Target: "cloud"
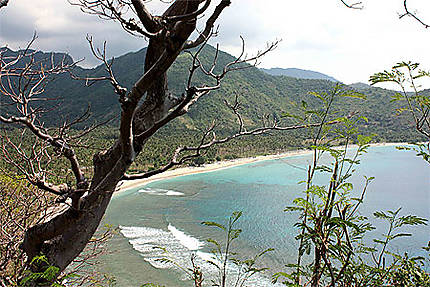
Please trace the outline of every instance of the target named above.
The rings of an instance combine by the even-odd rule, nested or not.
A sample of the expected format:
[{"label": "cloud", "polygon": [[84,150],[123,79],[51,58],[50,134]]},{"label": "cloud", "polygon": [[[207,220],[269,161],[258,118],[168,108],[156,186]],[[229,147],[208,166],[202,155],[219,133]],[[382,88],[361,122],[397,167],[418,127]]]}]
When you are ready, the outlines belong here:
[{"label": "cloud", "polygon": [[[403,0],[390,0],[364,1],[365,10],[356,10],[348,9],[338,0],[323,1],[317,0],[289,1],[281,0],[233,0],[231,6],[227,8],[218,21],[220,34],[211,43],[220,43],[220,48],[237,56],[241,49],[240,35],[245,38],[248,53],[253,53],[265,47],[267,42],[282,38],[279,48],[264,58],[261,63],[265,67],[295,67],[315,70],[326,73],[347,83],[367,80],[371,74],[389,68],[396,62],[402,60],[411,60],[419,62],[430,69],[430,57],[428,50],[430,43],[430,31],[425,29],[411,18],[398,19],[398,15],[402,10]],[[85,37],[88,34],[92,35],[97,45],[102,45],[103,41],[107,41],[109,55],[115,56],[140,49],[148,44],[144,39],[136,38],[124,32],[117,23],[102,20],[97,17],[85,14],[65,1],[53,0],[14,0],[4,9],[0,10],[0,46],[7,44],[12,48],[24,47],[35,30],[39,35],[36,48],[47,51],[61,51],[70,53],[75,59],[86,57],[85,66],[92,66],[98,63],[91,55]],[[417,12],[420,17],[430,22],[430,1],[410,0],[410,10]],[[168,5],[156,0],[148,2],[148,9],[155,14],[160,14]],[[205,17],[199,26],[202,30]],[[211,14],[208,10],[206,17]]]},{"label": "cloud", "polygon": [[99,63],[91,55],[86,39],[86,35],[92,35],[97,45],[101,46],[105,40],[108,44],[108,52],[110,56],[123,54],[131,50],[136,50],[148,45],[144,39],[137,39],[125,33],[117,23],[102,20],[94,16],[83,14],[78,7],[71,6],[67,1],[49,0],[43,0],[33,1],[30,6],[26,0],[16,0],[11,2],[6,9],[2,9],[0,13],[0,46],[7,45],[14,49],[23,48],[31,38],[35,31],[39,37],[35,43],[35,48],[46,51],[57,51],[66,52],[72,55],[76,59],[86,58],[86,60],[82,63],[86,66],[93,66]]},{"label": "cloud", "polygon": [[[31,15],[24,13],[23,15],[18,9],[10,9],[6,15],[6,10],[13,5],[9,4],[10,5],[0,11],[0,41],[1,45],[7,44],[8,42],[17,43],[22,43],[23,38],[27,37],[29,40],[34,32],[34,26],[33,24],[35,20]],[[16,20],[19,19],[19,21]]]}]

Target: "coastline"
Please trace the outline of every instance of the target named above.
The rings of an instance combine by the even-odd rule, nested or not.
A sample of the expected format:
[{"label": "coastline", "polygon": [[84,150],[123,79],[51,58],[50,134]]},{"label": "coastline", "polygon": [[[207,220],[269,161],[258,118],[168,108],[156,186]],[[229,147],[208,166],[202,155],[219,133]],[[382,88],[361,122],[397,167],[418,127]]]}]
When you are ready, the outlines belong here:
[{"label": "coastline", "polygon": [[[283,270],[284,262],[294,261],[294,233],[295,214],[282,212],[304,189],[297,184],[304,174],[290,165],[303,167],[310,163],[310,155],[308,150],[308,154],[242,165],[236,168],[224,169],[206,174],[201,171],[196,176],[176,177],[173,182],[163,179],[143,187],[139,186],[119,194],[112,200],[104,221],[114,226],[122,226],[129,237],[121,233],[113,239],[108,249],[117,251],[104,260],[102,272],[114,274],[120,286],[136,286],[137,282],[155,282],[164,286],[186,287],[186,282],[180,280],[182,274],[170,268],[165,269],[151,265],[150,260],[159,255],[153,250],[149,252],[151,244],[168,249],[176,263],[189,256],[181,252],[187,249],[182,237],[180,241],[172,231],[172,227],[182,232],[182,236],[205,242],[206,238],[213,237],[212,229],[203,226],[199,223],[204,220],[219,222],[225,221],[234,209],[243,211],[245,220],[241,227],[244,231],[235,248],[246,257],[254,255],[263,248],[274,247],[277,251],[261,262],[262,266],[270,266],[272,273]],[[372,215],[375,210],[391,210],[400,206],[422,217],[429,217],[425,197],[427,171],[425,163],[412,152],[398,151],[394,148],[402,144],[373,144],[363,159],[363,164],[353,180],[361,181],[363,174],[371,175],[377,177],[369,191],[370,196],[365,206],[366,214]],[[418,228],[412,242],[399,248],[412,252],[425,245],[427,229]],[[420,184],[416,189],[422,196],[411,196],[410,191],[405,193],[404,188],[411,179],[420,180]],[[393,169],[397,172],[393,174],[389,168],[403,163],[408,169]],[[168,195],[166,191],[178,191],[184,194]],[[209,251],[210,245],[205,245],[199,252]],[[349,153],[354,154],[356,149],[352,148]],[[361,194],[361,188],[353,192]],[[209,269],[207,273],[205,278],[210,278]],[[263,160],[268,157],[256,157]],[[327,164],[327,157],[322,161]]]},{"label": "coastline", "polygon": [[[200,173],[210,172],[256,162],[283,158],[311,154],[313,150],[294,150],[276,154],[234,159],[232,160],[220,161],[197,167],[181,167],[164,172],[153,176],[149,178],[126,181],[122,181],[118,184],[116,194],[122,193],[122,192],[157,181],[182,176]],[[401,142],[399,143],[376,143],[370,144],[371,147],[388,146],[406,145],[409,143]],[[358,146],[356,145],[350,145],[353,148]]]}]

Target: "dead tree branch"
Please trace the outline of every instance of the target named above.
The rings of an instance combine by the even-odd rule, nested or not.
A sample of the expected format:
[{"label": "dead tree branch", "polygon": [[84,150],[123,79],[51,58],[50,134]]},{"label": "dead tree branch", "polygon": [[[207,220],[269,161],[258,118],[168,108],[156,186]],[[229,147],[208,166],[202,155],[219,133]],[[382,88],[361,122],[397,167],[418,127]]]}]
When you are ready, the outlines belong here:
[{"label": "dead tree branch", "polygon": [[410,12],[410,9],[409,11],[407,0],[404,0],[403,4],[404,10],[404,12],[403,13],[399,15],[399,19],[401,19],[405,17],[405,16],[413,18],[416,21],[426,28],[426,29],[430,27],[430,25],[426,24],[420,17],[418,17],[416,12]]},{"label": "dead tree branch", "polygon": [[212,14],[208,19],[205,26],[204,30],[200,33],[198,38],[194,40],[190,41],[189,41],[184,45],[184,49],[190,49],[198,46],[205,42],[207,38],[218,35],[216,31],[215,33],[213,29],[215,27],[215,23],[216,21],[219,17],[223,10],[231,4],[231,0],[222,0],[217,6]]},{"label": "dead tree branch", "polygon": [[[146,141],[159,129],[173,119],[187,112],[189,107],[200,98],[219,87],[219,83],[225,75],[250,59],[234,62],[218,76],[217,85],[213,87],[188,85],[182,97],[175,97],[169,93],[167,85],[167,71],[184,48],[185,44],[196,29],[198,17],[208,9],[214,1],[206,0],[199,1],[189,0],[174,1],[162,15],[154,16],[149,13],[143,0],[77,0],[72,3],[86,13],[98,16],[103,19],[116,21],[130,34],[149,39],[143,74],[128,91],[117,80],[112,70],[114,59],[108,60],[106,56],[106,43],[100,51],[94,47],[92,38],[88,37],[90,48],[95,56],[104,64],[107,75],[99,78],[87,79],[88,83],[100,80],[106,80],[110,82],[118,98],[121,109],[118,139],[111,147],[95,154],[93,158],[93,174],[91,179],[85,178],[73,146],[80,145],[79,139],[91,131],[93,127],[76,134],[68,132],[73,125],[87,119],[88,113],[72,121],[64,123],[56,130],[46,128],[40,121],[40,115],[47,111],[40,107],[34,107],[34,103],[43,99],[45,86],[48,76],[69,72],[73,65],[68,63],[53,63],[49,67],[45,65],[39,70],[30,50],[12,59],[1,54],[1,95],[17,108],[14,114],[0,114],[0,121],[5,124],[18,125],[31,131],[38,143],[30,154],[26,154],[23,146],[10,144],[6,137],[3,141],[6,147],[2,150],[10,160],[13,156],[12,152],[20,155],[22,162],[26,163],[26,169],[18,164],[14,167],[21,171],[29,181],[53,193],[72,197],[72,205],[49,220],[30,227],[26,232],[22,246],[29,260],[43,251],[50,263],[64,270],[80,253],[91,239],[96,230],[117,185],[138,154],[144,149]],[[58,191],[47,182],[48,172],[43,155],[46,159],[51,152],[68,160],[75,179],[74,186],[67,185],[64,190]],[[213,25],[223,9],[229,5],[230,1],[219,0],[219,6],[207,22],[205,31],[213,31]],[[204,37],[193,45],[204,43],[211,33],[204,32]],[[23,68],[16,64],[27,60]]]},{"label": "dead tree branch", "polygon": [[[36,60],[34,51],[30,50],[30,45],[36,40],[35,35],[25,50],[15,55],[5,56],[4,52],[0,54],[0,92],[5,102],[16,107],[16,112],[12,114],[8,113],[0,114],[0,122],[20,126],[30,131],[35,138],[30,153],[26,153],[24,146],[14,144],[7,135],[1,135],[2,143],[1,150],[6,161],[17,169],[31,183],[39,188],[57,195],[71,195],[76,203],[88,185],[74,150],[69,143],[68,132],[73,126],[89,118],[89,109],[81,116],[70,122],[65,122],[53,133],[40,122],[38,116],[44,112],[43,106],[35,106],[36,102],[52,100],[43,97],[47,83],[53,76],[70,72],[76,63],[67,63],[65,58],[59,61],[52,55],[50,59]],[[67,159],[76,182],[76,189],[64,184],[58,186],[49,183],[47,169],[51,160],[49,148],[53,149],[56,156],[60,156]]]},{"label": "dead tree branch", "polygon": [[[199,144],[196,146],[188,146],[178,147],[175,151],[170,161],[165,165],[158,169],[138,174],[125,174],[121,180],[132,180],[148,178],[157,174],[162,173],[174,167],[179,166],[201,155],[201,152],[209,149],[214,146],[226,143],[242,137],[260,135],[273,131],[289,131],[293,130],[313,128],[321,126],[321,123],[305,124],[300,124],[288,126],[282,126],[280,122],[275,119],[271,121],[264,121],[264,126],[255,128],[248,130],[246,128],[241,114],[239,110],[241,106],[236,95],[234,104],[232,104],[225,100],[226,105],[236,116],[239,123],[238,131],[231,135],[218,139],[215,130],[215,122],[204,132]],[[336,120],[325,123],[325,125],[333,125],[340,122]],[[207,142],[207,138],[211,135],[211,139]]]},{"label": "dead tree branch", "polygon": [[0,9],[8,5],[9,0],[0,0]]},{"label": "dead tree branch", "polygon": [[[108,60],[106,56],[106,43],[101,50],[94,47],[92,38],[88,37],[90,48],[97,59],[104,63],[106,76],[87,79],[88,82],[109,81],[118,98],[120,109],[119,135],[110,147],[93,155],[93,173],[91,178],[86,178],[74,149],[74,141],[91,131],[91,127],[77,134],[70,133],[71,126],[87,118],[88,113],[53,130],[45,127],[40,121],[40,116],[45,110],[41,107],[34,107],[34,103],[43,98],[46,81],[53,75],[69,72],[73,65],[64,61],[57,63],[52,59],[50,65],[41,65],[36,62],[29,48],[25,54],[10,58],[0,55],[0,94],[16,107],[14,114],[0,114],[0,121],[5,124],[18,125],[30,131],[36,140],[33,148],[27,149],[4,138],[6,158],[12,159],[12,153],[17,153],[26,164],[25,168],[18,163],[15,168],[21,171],[29,181],[53,193],[72,197],[72,205],[49,220],[37,224],[27,229],[22,246],[29,260],[43,252],[51,264],[57,266],[62,271],[82,252],[95,233],[120,180],[127,178],[126,172],[139,154],[145,150],[147,141],[161,128],[173,120],[187,113],[199,100],[220,88],[221,83],[230,72],[246,69],[258,64],[260,58],[277,46],[278,40],[270,44],[263,50],[247,57],[243,38],[241,54],[233,61],[221,67],[217,66],[219,50],[207,68],[198,57],[210,37],[216,34],[214,27],[216,21],[224,9],[230,5],[231,0],[218,0],[215,10],[206,22],[204,30],[194,41],[190,40],[191,35],[195,32],[200,15],[209,9],[214,0],[179,0],[171,2],[169,8],[160,16],[151,16],[142,0],[76,0],[73,4],[85,12],[107,20],[117,21],[128,33],[149,39],[144,65],[144,72],[130,89],[125,89],[117,80],[112,69],[114,59]],[[241,137],[260,134],[270,131],[285,131],[311,127],[312,125],[282,126],[277,120],[266,121],[262,127],[254,127],[247,130],[239,112],[240,105],[237,101],[233,104],[226,103],[239,120],[239,130],[231,135],[218,140],[215,129],[215,123],[208,128],[197,145],[178,147],[170,162],[159,170],[145,173],[139,177],[148,177],[187,161],[213,146]],[[198,47],[197,52],[192,53],[192,64],[183,94],[177,97],[168,90],[167,71],[184,49]],[[57,192],[47,179],[49,173],[46,164],[51,153],[66,159],[74,177],[74,183]],[[208,84],[198,85],[192,80],[198,70],[209,79]],[[21,61],[26,61],[24,66],[15,65]]]},{"label": "dead tree branch", "polygon": [[135,13],[136,14],[147,31],[151,33],[155,33],[159,31],[161,27],[161,23],[160,18],[152,16],[144,5],[143,0],[131,0]]},{"label": "dead tree branch", "polygon": [[[411,12],[408,5],[408,0],[403,0],[403,5],[404,11],[401,13],[399,13],[399,19],[401,19],[405,17],[410,17],[416,21],[420,24],[426,29],[430,27],[430,25],[428,24],[418,16],[416,12]],[[357,2],[350,4],[346,1],[344,0],[340,0],[343,5],[347,7],[352,9],[356,9],[360,10],[363,9],[363,3],[361,2]]]},{"label": "dead tree branch", "polygon": [[356,9],[360,10],[363,9],[363,5],[362,4],[364,3],[360,2],[357,2],[350,4],[345,1],[346,0],[341,0],[342,3],[347,7],[352,9]]},{"label": "dead tree branch", "polygon": [[0,286],[18,286],[20,275],[25,268],[25,257],[19,246],[25,233],[30,226],[52,215],[49,207],[53,205],[52,197],[32,186],[28,187],[26,181],[22,179],[12,179],[2,176],[0,179],[0,220],[1,224],[0,233]]},{"label": "dead tree branch", "polygon": [[[100,0],[96,1],[92,0],[69,0],[69,4],[79,7],[85,13],[97,16],[105,20],[111,20],[119,22],[123,29],[129,33],[135,36],[151,38],[157,36],[157,33],[162,27],[161,23],[147,11],[142,1],[140,0],[127,1],[121,0]],[[137,16],[139,20],[137,20],[132,16]]]}]

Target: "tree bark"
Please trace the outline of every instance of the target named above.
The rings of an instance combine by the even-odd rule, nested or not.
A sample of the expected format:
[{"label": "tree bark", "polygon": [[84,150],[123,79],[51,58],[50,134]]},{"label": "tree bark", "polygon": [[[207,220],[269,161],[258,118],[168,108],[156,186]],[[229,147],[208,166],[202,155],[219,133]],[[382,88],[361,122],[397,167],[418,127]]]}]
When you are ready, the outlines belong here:
[{"label": "tree bark", "polygon": [[[34,257],[42,253],[47,257],[50,264],[57,266],[62,272],[82,251],[95,232],[104,214],[118,183],[134,159],[142,150],[146,141],[145,138],[137,142],[130,138],[132,152],[126,155],[125,149],[127,148],[124,139],[118,139],[111,148],[94,156],[93,160],[94,170],[94,175],[88,190],[88,194],[80,198],[79,210],[71,207],[59,215],[47,222],[36,225],[28,230],[24,239],[23,248],[30,260]],[[129,137],[133,137],[152,127],[154,123],[163,117],[175,103],[169,97],[167,87],[167,71],[180,53],[185,42],[196,28],[196,18],[192,20],[170,23],[164,34],[150,40],[145,61],[145,74],[140,80],[147,80],[143,77],[149,76],[155,79],[143,85],[138,81],[129,94],[130,101],[122,104],[122,111],[120,129],[126,133],[128,128],[133,131]],[[201,1],[190,0],[176,0],[162,16],[178,16],[196,12]],[[133,125],[128,127],[126,122],[131,117]],[[146,94],[143,103],[139,106],[139,99]]]},{"label": "tree bark", "polygon": [[9,0],[0,0],[0,9],[8,5]]},{"label": "tree bark", "polygon": [[321,251],[319,247],[317,245],[315,248],[315,254],[314,265],[313,269],[311,286],[314,287],[318,287],[321,275]]}]

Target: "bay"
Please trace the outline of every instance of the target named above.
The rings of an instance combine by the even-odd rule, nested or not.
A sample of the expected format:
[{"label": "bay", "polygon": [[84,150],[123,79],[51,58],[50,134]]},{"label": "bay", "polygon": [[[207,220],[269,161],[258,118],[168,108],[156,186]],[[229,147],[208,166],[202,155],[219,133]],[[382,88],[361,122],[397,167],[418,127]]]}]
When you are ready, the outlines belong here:
[{"label": "bay", "polygon": [[[233,211],[244,211],[238,227],[243,230],[239,241],[234,247],[242,256],[249,257],[266,248],[275,248],[261,263],[271,269],[260,277],[256,277],[254,282],[250,282],[249,286],[270,286],[270,276],[275,272],[282,270],[284,265],[293,262],[296,255],[297,243],[294,238],[298,232],[294,225],[297,220],[297,214],[282,212],[305,188],[297,182],[306,179],[306,169],[311,160],[311,155],[302,155],[273,160],[268,160],[205,173],[195,174],[153,182],[145,186],[129,190],[114,196],[106,215],[105,222],[119,227],[119,233],[109,243],[108,248],[112,253],[102,258],[102,270],[115,276],[119,286],[139,286],[144,283],[151,282],[169,286],[190,286],[189,282],[183,281],[187,276],[175,265],[163,263],[157,260],[167,257],[183,268],[189,266],[191,254],[197,254],[197,263],[202,267],[208,286],[216,271],[204,261],[210,257],[209,250],[210,246],[205,240],[211,237],[222,241],[223,235],[212,228],[201,225],[202,221],[225,222]],[[430,218],[430,166],[412,152],[398,151],[392,146],[370,147],[368,153],[361,158],[361,163],[351,180],[357,197],[361,192],[364,181],[363,176],[376,177],[369,187],[361,213],[370,217],[375,210],[395,210],[402,207],[401,215],[412,214],[426,218]],[[430,239],[430,228],[427,226],[408,229],[415,235],[410,238],[393,242],[391,249],[401,253],[422,254],[420,247],[425,246]],[[378,229],[371,234],[372,238],[380,236],[386,226],[376,220],[371,220]],[[316,179],[322,183],[327,180],[323,175]],[[323,160],[330,163],[328,158]]]}]

